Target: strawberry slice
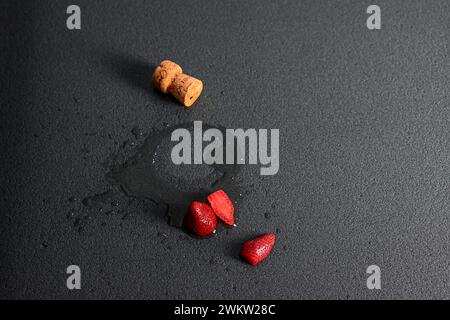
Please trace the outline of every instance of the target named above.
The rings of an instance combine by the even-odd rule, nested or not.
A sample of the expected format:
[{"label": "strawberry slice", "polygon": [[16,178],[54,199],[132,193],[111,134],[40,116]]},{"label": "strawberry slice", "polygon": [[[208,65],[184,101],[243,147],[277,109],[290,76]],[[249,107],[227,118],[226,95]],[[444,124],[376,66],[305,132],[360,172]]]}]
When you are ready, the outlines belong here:
[{"label": "strawberry slice", "polygon": [[234,207],[232,202],[229,198],[227,194],[222,190],[218,190],[213,193],[209,195],[207,199],[215,213],[222,221],[228,225],[234,225]]},{"label": "strawberry slice", "polygon": [[212,209],[208,204],[200,202],[195,201],[191,203],[191,204],[185,217],[185,222],[187,226],[191,231],[197,235],[202,237],[210,235],[215,231],[217,223],[217,219]]},{"label": "strawberry slice", "polygon": [[267,258],[273,247],[275,242],[276,238],[275,234],[269,233],[244,243],[241,249],[240,254],[248,263],[254,266],[262,261]]}]

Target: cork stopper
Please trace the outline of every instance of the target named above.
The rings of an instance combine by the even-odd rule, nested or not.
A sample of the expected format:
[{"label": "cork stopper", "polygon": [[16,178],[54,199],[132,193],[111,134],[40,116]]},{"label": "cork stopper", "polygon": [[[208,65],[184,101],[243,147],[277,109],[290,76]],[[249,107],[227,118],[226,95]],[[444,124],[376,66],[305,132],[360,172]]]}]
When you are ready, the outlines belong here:
[{"label": "cork stopper", "polygon": [[182,68],[177,64],[168,60],[163,60],[154,71],[152,79],[155,86],[162,92],[171,94],[186,107],[190,107],[199,97],[203,89],[203,84],[200,80],[188,75],[184,74]]}]

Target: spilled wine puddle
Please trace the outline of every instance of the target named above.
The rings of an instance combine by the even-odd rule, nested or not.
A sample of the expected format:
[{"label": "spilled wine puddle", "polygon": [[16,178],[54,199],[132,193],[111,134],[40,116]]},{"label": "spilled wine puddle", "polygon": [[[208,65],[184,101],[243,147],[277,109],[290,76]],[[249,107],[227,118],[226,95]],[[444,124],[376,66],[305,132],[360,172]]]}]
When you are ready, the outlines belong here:
[{"label": "spilled wine puddle", "polygon": [[[172,126],[159,131],[153,131],[137,149],[133,156],[118,165],[113,165],[107,176],[108,181],[117,186],[129,197],[144,199],[166,206],[169,224],[178,227],[183,227],[183,220],[189,205],[193,201],[206,201],[206,197],[215,190],[222,189],[228,194],[236,206],[242,197],[243,190],[236,182],[242,166],[235,164],[226,165],[188,164],[175,165],[171,159],[171,151],[176,142],[171,141],[171,133],[178,128],[183,128],[193,132],[193,123]],[[205,130],[211,128],[219,129],[225,137],[225,128],[217,127],[203,124]],[[225,228],[218,225],[218,231]]]}]

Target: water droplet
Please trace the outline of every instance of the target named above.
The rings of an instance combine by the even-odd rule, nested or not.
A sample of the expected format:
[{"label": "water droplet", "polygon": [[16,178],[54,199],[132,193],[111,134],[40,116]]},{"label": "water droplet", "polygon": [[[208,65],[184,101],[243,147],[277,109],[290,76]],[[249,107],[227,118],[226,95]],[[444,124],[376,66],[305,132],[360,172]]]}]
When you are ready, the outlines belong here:
[{"label": "water droplet", "polygon": [[[127,196],[148,199],[166,206],[170,224],[179,227],[183,227],[183,220],[189,204],[193,201],[205,201],[208,195],[218,189],[224,189],[233,201],[242,196],[237,185],[233,182],[234,176],[239,173],[241,165],[175,165],[171,158],[171,148],[179,142],[171,141],[171,134],[175,129],[182,128],[193,131],[193,124],[183,124],[150,133],[148,137],[143,141],[136,151],[133,156],[120,165],[113,166],[107,177],[109,181],[117,183]],[[222,224],[218,226],[217,233],[225,228]],[[203,123],[203,130],[213,127]],[[225,129],[217,128],[224,131]]]},{"label": "water droplet", "polygon": [[113,200],[111,203],[111,205],[115,207],[119,206],[120,202],[117,200]]},{"label": "water droplet", "polygon": [[142,137],[143,135],[143,131],[138,128],[139,127],[134,127],[131,131],[133,135],[136,138],[134,139],[138,139]]}]

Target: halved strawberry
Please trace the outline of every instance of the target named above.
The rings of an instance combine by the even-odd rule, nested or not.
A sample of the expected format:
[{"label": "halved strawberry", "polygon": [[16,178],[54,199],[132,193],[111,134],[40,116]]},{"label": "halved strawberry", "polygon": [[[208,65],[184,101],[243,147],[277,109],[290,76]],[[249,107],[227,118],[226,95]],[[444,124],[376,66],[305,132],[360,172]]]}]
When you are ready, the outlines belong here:
[{"label": "halved strawberry", "polygon": [[234,225],[234,207],[232,202],[229,198],[227,194],[222,190],[218,190],[213,193],[209,195],[207,199],[215,213],[223,222],[229,225]]},{"label": "halved strawberry", "polygon": [[255,239],[248,241],[244,243],[241,249],[240,254],[247,262],[253,266],[257,265],[259,263],[264,260],[268,256],[272,249],[274,245],[276,238],[275,234],[269,233]]},{"label": "halved strawberry", "polygon": [[216,228],[217,223],[217,219],[212,209],[208,204],[200,202],[195,201],[191,203],[191,204],[185,217],[185,221],[188,228],[194,233],[199,236],[207,236],[212,234]]}]

